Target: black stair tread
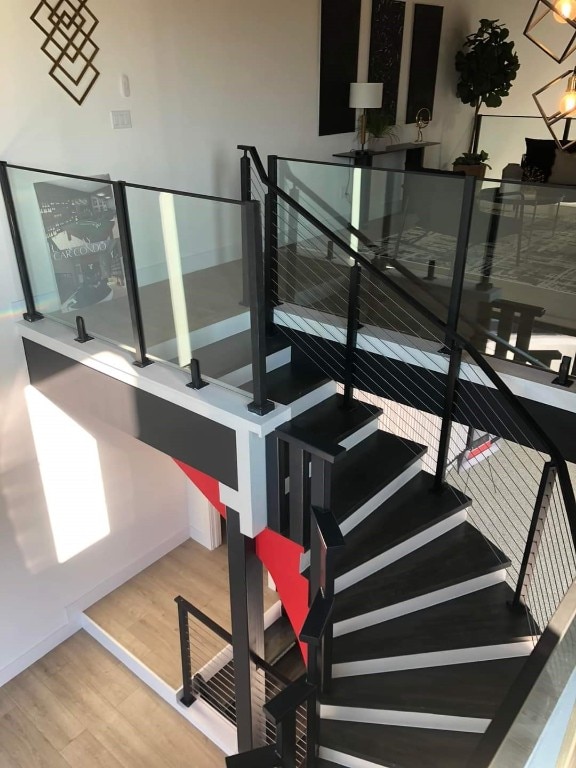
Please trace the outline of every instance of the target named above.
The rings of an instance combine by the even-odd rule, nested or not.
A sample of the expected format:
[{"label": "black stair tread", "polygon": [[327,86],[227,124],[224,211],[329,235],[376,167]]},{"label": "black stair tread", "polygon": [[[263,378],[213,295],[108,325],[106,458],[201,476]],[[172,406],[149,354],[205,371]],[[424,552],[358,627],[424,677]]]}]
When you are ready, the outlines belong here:
[{"label": "black stair tread", "polygon": [[265,659],[269,664],[274,665],[295,645],[296,641],[295,635],[289,620],[284,616],[282,616],[265,630],[264,636],[265,646]]},{"label": "black stair tread", "polygon": [[[247,330],[194,350],[194,357],[199,360],[201,373],[212,378],[220,378],[228,374],[251,364],[252,360],[251,331]],[[289,346],[288,340],[279,334],[266,338],[266,347],[268,356]]]},{"label": "black stair tread", "polygon": [[332,496],[332,508],[337,520],[341,523],[426,453],[426,448],[414,442],[406,440],[379,430],[348,451],[344,457],[335,465],[334,472]]},{"label": "black stair tread", "polygon": [[485,661],[339,678],[333,679],[330,694],[322,696],[322,703],[347,707],[356,707],[488,719],[492,719],[496,714],[510,688],[525,664],[525,658],[509,658]]},{"label": "black stair tread", "polygon": [[[305,368],[289,363],[266,374],[267,395],[270,400],[284,405],[288,405],[332,380],[318,371],[309,368]],[[253,392],[253,386],[251,381],[241,386],[244,391]]]},{"label": "black stair tread", "polygon": [[323,759],[318,759],[316,762],[316,767],[319,768],[342,768],[344,767],[339,764],[334,763]]},{"label": "black stair tread", "polygon": [[463,768],[482,738],[482,734],[361,723],[330,720],[323,720],[321,724],[320,737],[321,746],[391,768]]},{"label": "black stair tread", "polygon": [[346,535],[346,545],[336,564],[337,576],[345,573],[374,558],[378,555],[405,541],[470,505],[470,498],[456,489],[448,488],[441,494],[433,492],[434,476],[421,470],[417,475],[378,508],[365,520]]},{"label": "black stair tread", "polygon": [[349,409],[343,408],[343,395],[336,394],[278,428],[278,431],[290,438],[325,450],[333,455],[337,455],[344,450],[337,444],[376,418],[382,411],[378,407],[355,400]]},{"label": "black stair tread", "polygon": [[510,610],[508,605],[515,593],[507,583],[503,582],[449,601],[335,638],[333,647],[334,663],[344,663],[353,661],[404,656],[408,655],[496,645],[517,642],[531,636],[538,631],[525,612],[517,613]]},{"label": "black stair tread", "polygon": [[293,681],[298,680],[302,675],[306,673],[306,667],[304,663],[299,645],[294,645],[281,659],[274,664],[275,670],[285,677]]},{"label": "black stair tread", "polygon": [[484,538],[480,532],[467,521],[435,540],[337,594],[334,616],[336,622],[360,615],[478,577],[509,566],[510,562],[506,556]]}]

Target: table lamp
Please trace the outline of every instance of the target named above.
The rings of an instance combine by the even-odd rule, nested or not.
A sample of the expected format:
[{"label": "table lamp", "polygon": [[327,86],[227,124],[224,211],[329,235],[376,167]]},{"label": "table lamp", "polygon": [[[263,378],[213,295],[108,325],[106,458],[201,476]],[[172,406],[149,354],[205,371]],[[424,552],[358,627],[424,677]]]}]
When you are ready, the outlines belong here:
[{"label": "table lamp", "polygon": [[382,106],[383,92],[383,83],[350,83],[350,98],[349,107],[363,110],[360,120],[360,134],[361,152],[364,153],[365,149],[367,129],[367,109],[379,108]]}]

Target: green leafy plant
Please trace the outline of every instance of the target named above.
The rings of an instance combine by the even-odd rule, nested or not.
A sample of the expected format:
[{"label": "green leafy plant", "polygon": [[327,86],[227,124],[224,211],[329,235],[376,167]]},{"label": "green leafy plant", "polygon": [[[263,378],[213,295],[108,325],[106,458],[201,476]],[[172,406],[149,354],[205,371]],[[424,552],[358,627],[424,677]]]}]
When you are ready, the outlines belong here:
[{"label": "green leafy plant", "polygon": [[378,109],[377,109],[367,111],[367,122],[366,126],[368,134],[375,138],[379,138],[390,137],[393,141],[397,140],[398,136],[394,123],[386,113]]},{"label": "green leafy plant", "polygon": [[461,165],[476,165],[483,164],[487,166],[487,168],[492,169],[490,165],[485,161],[489,160],[489,156],[487,152],[483,151],[477,153],[464,153],[455,160],[453,164],[456,166]]},{"label": "green leafy plant", "polygon": [[[462,50],[456,54],[455,64],[459,77],[456,94],[464,104],[470,104],[475,109],[474,118],[478,115],[483,104],[490,108],[496,108],[501,106],[503,98],[508,96],[520,66],[519,60],[514,48],[514,42],[509,40],[509,30],[495,20],[482,19],[478,30],[466,38]],[[474,133],[477,122],[475,118],[468,154],[472,154],[475,138]]]}]

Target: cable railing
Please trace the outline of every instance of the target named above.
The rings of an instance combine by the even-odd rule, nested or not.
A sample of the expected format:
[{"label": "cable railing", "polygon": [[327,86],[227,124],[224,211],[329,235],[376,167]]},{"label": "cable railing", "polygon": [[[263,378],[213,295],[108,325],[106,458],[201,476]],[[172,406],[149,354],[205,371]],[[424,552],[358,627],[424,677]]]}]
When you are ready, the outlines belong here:
[{"label": "cable railing", "polygon": [[[560,217],[562,237],[537,246],[535,254],[530,247],[532,228],[523,219],[523,209],[542,197],[542,188],[524,183],[487,181],[484,188],[476,182],[465,270],[466,298],[460,317],[460,329],[482,352],[544,370],[557,369],[560,358],[573,356],[570,339],[573,315],[568,299],[571,283],[563,278],[566,261],[570,259],[570,222],[562,223],[571,210]],[[269,174],[292,199],[302,204],[319,220],[382,268],[393,268],[399,280],[407,280],[420,294],[419,298],[440,317],[445,317],[454,269],[459,209],[465,177],[429,169],[409,173],[392,169],[358,168],[338,164],[271,157]],[[554,191],[559,201],[570,198],[570,189],[558,187]],[[556,329],[549,325],[547,315],[551,316]],[[557,344],[559,349],[542,349]],[[551,246],[560,252],[556,255],[551,252]],[[541,299],[542,307],[534,306]]]},{"label": "cable railing", "polygon": [[[182,673],[182,690],[179,699],[187,708],[200,699],[236,727],[238,723],[236,704],[236,682],[232,635],[200,610],[179,595],[175,600],[178,607]],[[273,745],[277,740],[276,722],[264,717],[265,706],[292,685],[292,681],[254,653],[250,653],[254,669],[251,678],[251,693],[253,705],[253,715],[258,721],[252,729],[258,733],[261,745]],[[304,763],[307,747],[306,730],[307,714],[306,705],[303,701],[295,711],[295,754],[299,766]]]},{"label": "cable railing", "polygon": [[[575,575],[576,503],[568,467],[558,448],[473,344],[458,332],[459,307],[462,301],[465,260],[474,199],[473,182],[465,180],[451,295],[446,320],[440,318],[405,286],[352,247],[342,233],[334,232],[270,179],[253,148],[241,147],[253,160],[252,193],[266,209],[266,234],[270,257],[276,262],[267,268],[273,276],[268,297],[276,323],[299,351],[347,388],[353,387],[378,404],[380,397],[401,404],[395,414],[402,438],[415,439],[414,422],[402,407],[427,415],[418,430],[418,440],[429,447],[428,470],[434,471],[439,490],[449,484],[468,491],[473,499],[470,520],[493,542],[502,561],[511,560],[510,578],[516,591],[514,605],[528,612],[537,636],[546,625]],[[471,432],[475,428],[495,440],[487,455],[471,453]],[[350,308],[354,272],[360,275],[356,307]],[[292,243],[285,233],[298,230],[298,238]],[[468,470],[463,472],[461,459],[469,453]],[[352,381],[346,382],[346,372],[352,369]],[[353,340],[353,358],[348,347]]]}]

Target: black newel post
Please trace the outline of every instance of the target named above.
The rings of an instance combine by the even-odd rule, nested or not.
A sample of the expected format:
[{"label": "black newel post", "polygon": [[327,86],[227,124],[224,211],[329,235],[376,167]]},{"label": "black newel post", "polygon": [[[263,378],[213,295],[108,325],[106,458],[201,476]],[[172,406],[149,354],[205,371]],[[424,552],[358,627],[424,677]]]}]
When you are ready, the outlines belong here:
[{"label": "black newel post", "polygon": [[253,386],[254,401],[247,407],[250,411],[259,415],[265,415],[274,409],[274,403],[267,399],[266,372],[266,317],[264,256],[262,246],[262,234],[260,214],[260,204],[256,201],[242,203],[242,219],[243,257],[248,266],[250,298],[251,339],[252,351]]}]

